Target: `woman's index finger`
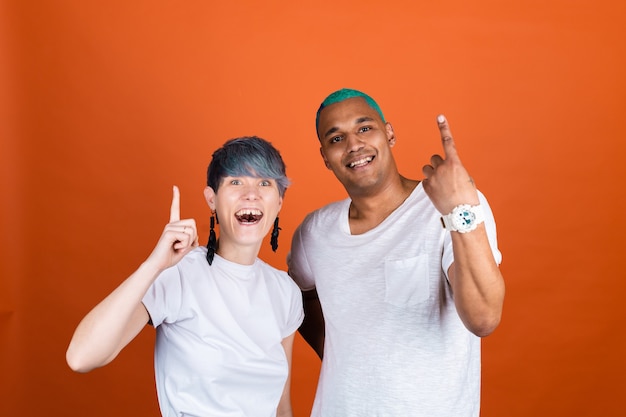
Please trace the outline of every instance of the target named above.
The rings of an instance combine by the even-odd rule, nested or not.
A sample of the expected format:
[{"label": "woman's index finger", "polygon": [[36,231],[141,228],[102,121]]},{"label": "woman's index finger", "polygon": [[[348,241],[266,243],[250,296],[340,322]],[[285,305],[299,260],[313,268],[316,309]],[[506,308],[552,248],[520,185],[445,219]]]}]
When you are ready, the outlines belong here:
[{"label": "woman's index finger", "polygon": [[178,187],[174,185],[173,188],[173,195],[171,207],[170,212],[170,223],[181,220],[180,219],[180,193]]}]

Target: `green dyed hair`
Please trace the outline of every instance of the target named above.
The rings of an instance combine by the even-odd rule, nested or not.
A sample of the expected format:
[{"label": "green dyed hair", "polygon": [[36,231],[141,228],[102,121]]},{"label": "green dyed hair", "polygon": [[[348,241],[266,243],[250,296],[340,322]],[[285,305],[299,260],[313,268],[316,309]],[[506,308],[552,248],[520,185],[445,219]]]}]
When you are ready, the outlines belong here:
[{"label": "green dyed hair", "polygon": [[325,98],[317,111],[316,118],[316,132],[319,139],[319,117],[322,110],[328,106],[351,98],[360,97],[364,98],[368,105],[378,112],[384,124],[386,122],[382,110],[373,98],[363,92],[353,89],[343,88],[332,93]]}]

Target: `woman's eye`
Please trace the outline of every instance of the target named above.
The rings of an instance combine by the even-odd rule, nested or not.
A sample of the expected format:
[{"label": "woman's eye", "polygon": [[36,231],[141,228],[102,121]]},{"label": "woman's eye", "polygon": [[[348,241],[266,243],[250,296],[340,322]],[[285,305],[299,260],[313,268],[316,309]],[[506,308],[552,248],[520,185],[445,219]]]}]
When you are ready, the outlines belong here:
[{"label": "woman's eye", "polygon": [[237,179],[232,179],[230,183],[233,185],[237,185],[241,184],[241,181]]},{"label": "woman's eye", "polygon": [[265,180],[261,181],[260,185],[265,186],[270,186],[271,184],[272,183],[268,180]]}]

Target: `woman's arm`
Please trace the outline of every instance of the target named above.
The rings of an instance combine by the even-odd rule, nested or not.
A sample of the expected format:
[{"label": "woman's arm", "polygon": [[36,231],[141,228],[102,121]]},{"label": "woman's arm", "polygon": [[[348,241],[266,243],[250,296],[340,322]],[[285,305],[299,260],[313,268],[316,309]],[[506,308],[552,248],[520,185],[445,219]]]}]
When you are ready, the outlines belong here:
[{"label": "woman's arm", "polygon": [[292,417],[293,415],[290,397],[291,375],[292,354],[293,348],[293,344],[295,336],[295,332],[289,336],[282,340],[282,344],[287,358],[288,364],[288,375],[279,404],[277,410],[277,417]]},{"label": "woman's arm", "polygon": [[174,192],[170,214],[170,222],[166,226],[156,246],[146,261],[129,277],[85,316],[76,329],[66,353],[66,359],[69,367],[78,372],[86,372],[109,363],[139,332],[149,320],[149,314],[141,302],[150,286],[162,271],[176,264],[188,253],[198,245],[195,221],[192,219],[180,220],[180,199],[178,188],[174,186]]},{"label": "woman's arm", "polygon": [[148,313],[141,301],[149,286],[156,277],[156,271],[151,272],[148,266],[144,264],[132,275],[88,313],[79,324],[72,338],[66,353],[66,360],[71,369],[77,372],[87,372],[107,364],[115,358],[118,354],[139,332],[147,323],[149,319]]}]

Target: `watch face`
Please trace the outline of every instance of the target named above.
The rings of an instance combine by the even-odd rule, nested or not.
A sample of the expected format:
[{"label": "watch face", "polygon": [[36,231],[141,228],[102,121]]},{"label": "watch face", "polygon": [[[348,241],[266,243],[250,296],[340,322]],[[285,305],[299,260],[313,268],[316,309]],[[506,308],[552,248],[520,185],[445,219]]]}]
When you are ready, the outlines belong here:
[{"label": "watch face", "polygon": [[472,227],[476,219],[475,213],[468,208],[461,208],[455,212],[452,218],[453,223],[456,229],[461,230],[466,230]]}]

